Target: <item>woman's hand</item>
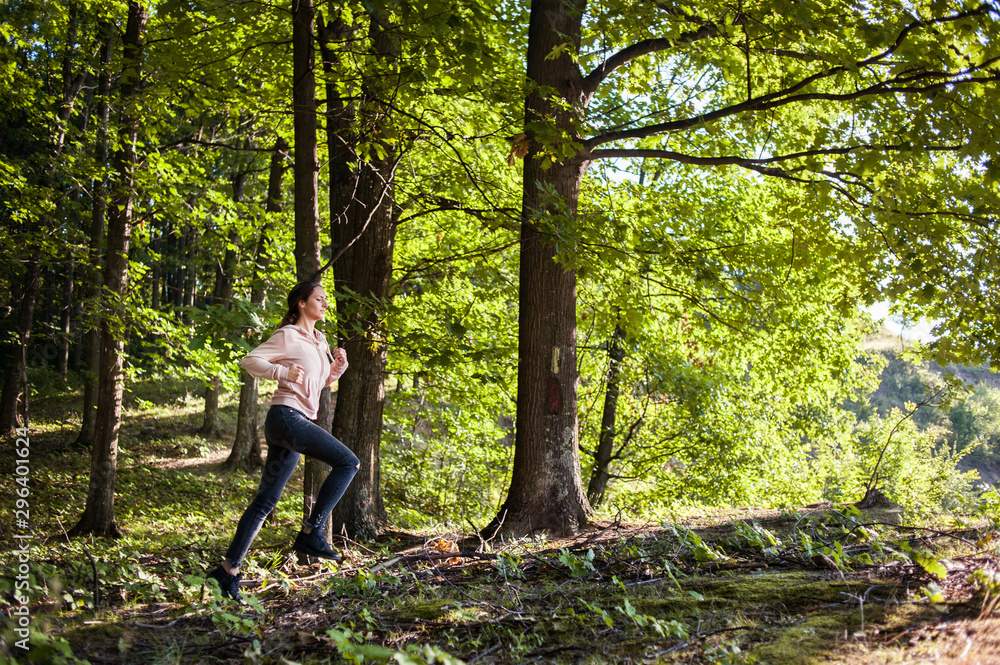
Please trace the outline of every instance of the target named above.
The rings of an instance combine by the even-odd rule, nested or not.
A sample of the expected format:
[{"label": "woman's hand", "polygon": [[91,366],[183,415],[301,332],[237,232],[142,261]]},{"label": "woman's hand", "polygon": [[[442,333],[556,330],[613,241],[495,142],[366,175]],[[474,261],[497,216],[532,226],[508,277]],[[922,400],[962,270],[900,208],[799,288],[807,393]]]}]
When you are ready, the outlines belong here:
[{"label": "woman's hand", "polygon": [[347,368],[348,364],[346,351],[342,348],[339,347],[331,351],[334,359],[334,366],[339,370],[343,370]]},{"label": "woman's hand", "polygon": [[301,384],[304,382],[305,373],[304,368],[300,365],[296,364],[288,368],[288,373],[286,379],[286,381],[290,383]]}]

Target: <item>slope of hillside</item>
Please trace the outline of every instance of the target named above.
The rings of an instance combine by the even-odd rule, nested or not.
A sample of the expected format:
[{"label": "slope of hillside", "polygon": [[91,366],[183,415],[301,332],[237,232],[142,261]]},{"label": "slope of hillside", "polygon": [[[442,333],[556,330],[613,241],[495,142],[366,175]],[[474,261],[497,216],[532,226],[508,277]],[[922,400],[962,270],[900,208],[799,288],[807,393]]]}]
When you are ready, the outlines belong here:
[{"label": "slope of hillside", "polygon": [[983,481],[995,485],[1000,484],[1000,374],[983,365],[974,367],[952,364],[944,367],[932,361],[913,362],[903,354],[911,343],[883,327],[880,333],[864,339],[862,350],[882,356],[886,363],[881,375],[879,388],[855,406],[859,419],[865,419],[867,414],[876,413],[886,417],[893,409],[906,410],[906,404],[918,404],[925,398],[930,386],[941,386],[948,376],[962,380],[968,390],[953,392],[945,402],[920,408],[913,416],[913,420],[921,429],[932,428],[939,430],[940,445],[969,452],[958,465],[964,470],[977,469]]}]

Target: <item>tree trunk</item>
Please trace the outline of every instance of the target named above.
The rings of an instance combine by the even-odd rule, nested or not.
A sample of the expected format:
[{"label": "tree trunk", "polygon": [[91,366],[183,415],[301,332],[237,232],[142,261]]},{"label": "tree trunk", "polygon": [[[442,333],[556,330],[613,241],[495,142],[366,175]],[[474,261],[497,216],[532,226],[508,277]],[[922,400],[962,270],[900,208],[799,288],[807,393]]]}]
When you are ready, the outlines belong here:
[{"label": "tree trunk", "polygon": [[85,309],[84,304],[78,296],[74,303],[74,308],[73,317],[76,322],[76,326],[72,328],[72,339],[69,371],[79,374],[83,368],[82,360],[83,356],[84,348],[85,331],[83,327]]},{"label": "tree trunk", "polygon": [[[98,323],[94,313],[94,306],[85,315],[84,345],[86,352],[83,376],[83,401],[81,430],[75,442],[76,445],[88,447],[92,446],[96,433],[97,396],[100,349],[100,336]],[[92,189],[91,226],[90,230],[87,298],[96,301],[101,291],[102,277],[99,267],[102,254],[101,247],[105,229],[107,185],[106,177],[93,179]],[[100,167],[106,163],[108,152],[108,128],[110,117],[110,102],[111,85],[110,66],[114,33],[107,23],[101,50],[101,62],[98,80],[98,107],[97,112],[99,125],[95,153],[96,162]]]},{"label": "tree trunk", "polygon": [[[58,290],[57,270],[50,264],[44,268],[41,276],[40,291],[36,308],[35,321],[40,324],[43,330],[47,329],[51,332],[53,318],[54,304],[57,300],[56,294]],[[33,352],[29,348],[29,357],[35,362],[47,367],[55,357],[53,344],[55,337],[50,333],[39,338],[36,334]],[[40,305],[40,311],[36,310]]]},{"label": "tree trunk", "polygon": [[[162,258],[160,257],[161,243],[159,235],[153,235],[150,243],[152,251],[155,257],[151,270],[151,279],[150,308],[154,310],[159,310],[162,286]],[[153,230],[154,234],[159,233],[154,225]]]},{"label": "tree trunk", "polygon": [[[494,520],[484,531],[489,537],[501,533],[517,536],[542,531],[558,535],[572,534],[585,525],[592,511],[583,489],[578,444],[576,333],[576,271],[555,261],[557,239],[539,230],[535,217],[543,215],[558,228],[564,215],[575,216],[582,179],[587,163],[584,157],[575,156],[542,169],[544,154],[536,136],[528,130],[529,150],[524,164],[519,281],[519,354],[514,463],[511,484],[505,502]],[[526,125],[552,118],[558,130],[576,136],[575,124],[584,103],[582,76],[573,58],[578,51],[585,0],[533,0],[531,12],[526,70],[531,86],[526,102]],[[555,91],[569,109],[548,103],[546,89]],[[550,60],[550,53],[569,41],[573,48]],[[544,204],[549,191],[561,198],[559,207]]]},{"label": "tree trunk", "polygon": [[183,306],[185,310],[182,319],[187,325],[191,323],[190,309],[194,307],[197,289],[198,259],[197,243],[198,233],[194,228],[189,226],[185,232],[185,277],[183,289]]},{"label": "tree trunk", "polygon": [[203,422],[201,427],[197,430],[197,434],[207,439],[211,439],[218,438],[221,434],[221,421],[219,413],[219,395],[221,382],[218,376],[210,376],[211,383],[205,384],[204,397],[204,401]]},{"label": "tree trunk", "polygon": [[240,471],[252,471],[262,466],[263,462],[261,458],[261,443],[257,432],[258,428],[258,378],[251,376],[244,369],[241,373],[242,379],[235,437],[231,451],[223,467],[225,471],[231,472]]},{"label": "tree trunk", "polygon": [[[224,466],[227,471],[250,470],[258,468],[262,465],[260,440],[257,433],[258,427],[258,379],[243,371],[235,438],[231,452]],[[286,158],[288,146],[282,138],[277,138],[270,164],[266,209],[268,213],[277,213],[282,211],[282,187],[283,165]],[[251,303],[258,308],[263,306],[265,295],[262,276],[268,270],[270,259],[267,249],[270,224],[266,223],[261,231],[256,250],[255,267],[251,297]]]},{"label": "tree trunk", "polygon": [[98,403],[98,425],[92,453],[92,462],[87,500],[83,515],[72,531],[73,535],[89,534],[117,537],[121,535],[114,516],[114,506],[119,429],[121,421],[121,404],[124,384],[122,371],[125,331],[122,324],[124,309],[121,303],[128,281],[128,254],[134,199],[134,175],[139,117],[131,105],[140,79],[144,29],[148,15],[144,6],[134,0],[129,3],[128,19],[123,44],[124,52],[121,91],[121,119],[119,129],[119,146],[114,157],[116,180],[109,207],[107,260],[104,272],[103,318],[101,325],[101,350]]},{"label": "tree trunk", "polygon": [[598,444],[590,480],[587,491],[587,497],[593,507],[602,503],[610,474],[610,463],[612,459],[616,425],[618,400],[620,395],[620,379],[621,367],[625,352],[624,348],[625,332],[620,326],[616,326],[609,348],[609,365],[604,405]]},{"label": "tree trunk", "polygon": [[75,260],[69,256],[65,277],[63,293],[63,304],[60,314],[60,321],[57,358],[57,371],[64,379],[68,376],[69,367],[71,334],[71,327],[73,307],[75,270]]},{"label": "tree trunk", "polygon": [[[235,228],[230,230],[227,239],[227,244],[222,263],[217,265],[215,282],[211,300],[213,304],[221,304],[229,308],[236,265],[236,254],[232,247],[239,238]],[[203,423],[197,434],[209,438],[217,438],[221,436],[222,425],[219,410],[219,402],[221,383],[219,376],[212,376],[205,388],[205,403]],[[233,201],[238,204],[243,202],[247,173],[241,166],[233,176]]]},{"label": "tree trunk", "polygon": [[[39,282],[42,271],[41,256],[37,254],[28,258],[24,274],[22,292],[18,310],[17,339],[10,342],[10,361],[0,394],[0,437],[14,431],[17,420],[16,412],[22,386],[22,377],[26,371],[27,346],[30,341],[38,295]],[[57,159],[63,150],[68,124],[75,102],[86,78],[86,71],[81,71],[74,77],[71,70],[72,52],[75,48],[76,34],[80,7],[74,2],[69,5],[69,19],[67,24],[66,49],[63,55],[63,93],[56,114],[58,119],[53,140],[53,158]],[[52,181],[52,168],[47,168],[39,185],[41,190],[49,189]],[[33,232],[42,232],[48,225],[44,219],[38,226],[29,229]]]},{"label": "tree trunk", "polygon": [[[349,447],[360,459],[360,470],[330,518],[333,533],[345,532],[351,537],[369,538],[379,534],[388,522],[381,493],[380,444],[385,394],[386,343],[381,338],[383,303],[389,300],[396,226],[394,211],[394,154],[388,145],[384,159],[365,162],[358,160],[357,171],[349,166],[358,156],[353,152],[359,138],[351,134],[354,112],[371,114],[372,123],[384,123],[388,111],[380,101],[380,95],[394,83],[371,73],[364,77],[360,107],[354,109],[342,102],[334,85],[327,86],[328,142],[330,157],[330,196],[332,251],[338,257],[333,265],[340,325],[347,331],[359,326],[368,333],[343,341],[351,367],[339,381],[332,432]],[[371,51],[382,64],[396,62],[398,47],[373,14],[370,20]],[[325,71],[332,74],[335,54],[325,47],[340,26],[332,26],[322,34]],[[361,302],[351,302],[345,297],[348,289],[360,295]]]},{"label": "tree trunk", "polygon": [[[224,304],[229,310],[233,287],[233,278],[236,266],[236,252],[232,248],[239,239],[238,231],[234,228],[230,230],[227,239],[227,245],[222,264],[216,266],[216,278],[211,301],[215,304]],[[239,199],[234,192],[234,201],[240,203],[243,199],[243,188],[247,174],[243,173],[238,176],[239,184]]]},{"label": "tree trunk", "polygon": [[[378,339],[382,325],[383,302],[388,301],[396,227],[390,203],[383,203],[374,209],[353,205],[352,230],[360,227],[369,215],[373,217],[364,233],[344,255],[353,270],[344,272],[334,265],[338,293],[350,288],[362,298],[361,304],[338,297],[338,313],[344,329],[351,330],[353,325],[360,325],[368,334],[350,338],[343,343],[351,365],[338,384],[337,401],[332,430],[335,437],[344,442],[358,457],[361,463],[360,470],[332,514],[332,529],[336,534],[344,530],[351,537],[374,537],[384,528],[387,518],[381,493],[380,468],[380,444],[385,394],[385,371],[387,352],[385,341]],[[362,164],[358,192],[361,201],[392,201],[390,165],[383,163]],[[337,228],[338,236],[347,229]]]},{"label": "tree trunk", "polygon": [[[318,196],[318,172],[317,106],[315,94],[314,47],[314,25],[315,13],[312,0],[292,0],[293,33],[293,68],[294,178],[295,260],[298,281],[318,281],[321,277]],[[317,460],[307,457],[304,464],[303,497],[303,514],[307,519],[316,501],[316,493],[331,468]],[[320,399],[320,410],[329,409],[329,391],[325,390]]]},{"label": "tree trunk", "polygon": [[30,340],[41,270],[40,257],[36,256],[29,259],[25,271],[19,309],[17,329],[18,337],[10,343],[9,362],[0,398],[0,436],[12,434],[17,424],[17,409],[22,393],[22,376],[26,370],[26,353]]},{"label": "tree trunk", "polygon": [[184,293],[186,281],[186,267],[182,262],[186,255],[187,235],[183,228],[173,229],[173,233],[172,272],[171,286],[173,290],[171,300],[176,310],[175,314],[182,316],[180,311],[184,304]]},{"label": "tree trunk", "polygon": [[320,258],[320,243],[318,201],[318,176],[319,172],[314,62],[314,11],[312,0],[292,0],[293,26],[293,49],[294,177],[295,260],[298,281],[319,279]]}]

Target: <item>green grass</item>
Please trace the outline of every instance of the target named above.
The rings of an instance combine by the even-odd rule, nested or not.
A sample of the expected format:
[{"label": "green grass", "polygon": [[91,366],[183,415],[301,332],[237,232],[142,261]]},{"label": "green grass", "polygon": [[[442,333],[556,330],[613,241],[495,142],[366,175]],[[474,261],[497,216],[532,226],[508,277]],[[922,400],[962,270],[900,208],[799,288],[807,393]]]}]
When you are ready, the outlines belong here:
[{"label": "green grass", "polygon": [[[987,513],[957,536],[880,526],[860,527],[866,518],[847,512],[691,511],[666,529],[656,520],[637,525],[608,523],[573,540],[552,541],[539,537],[480,548],[478,538],[457,542],[466,554],[452,561],[430,560],[424,542],[433,535],[455,538],[456,534],[390,532],[376,542],[349,544],[344,562],[301,566],[288,551],[301,517],[301,479],[293,479],[274,516],[260,534],[243,569],[252,606],[237,608],[202,586],[204,573],[221,558],[239,516],[256,490],[258,474],[222,474],[218,462],[229,447],[236,409],[232,396],[222,399],[223,439],[208,442],[192,433],[202,424],[198,385],[164,380],[136,383],[129,395],[121,439],[115,513],[125,536],[117,540],[64,537],[83,511],[90,463],[89,452],[73,446],[79,391],[71,385],[32,400],[30,511],[33,533],[30,584],[32,662],[153,663],[288,663],[380,662],[393,655],[398,662],[450,662],[453,657],[480,663],[598,663],[609,662],[772,663],[862,662],[864,653],[900,647],[883,637],[940,621],[942,608],[956,618],[973,612],[971,566],[997,565],[998,505],[984,503]],[[896,543],[901,537],[939,556],[973,562],[941,583],[945,599],[936,609],[917,591],[931,581]],[[24,662],[12,624],[0,632],[0,662]],[[14,508],[13,461],[5,460],[0,503],[10,516]],[[813,549],[843,547],[839,571],[816,567]],[[14,610],[14,572],[0,578],[0,607]],[[6,571],[16,571],[16,556],[8,550],[0,558]],[[16,530],[10,518],[0,528],[8,543]],[[95,569],[100,603],[93,604]]]}]

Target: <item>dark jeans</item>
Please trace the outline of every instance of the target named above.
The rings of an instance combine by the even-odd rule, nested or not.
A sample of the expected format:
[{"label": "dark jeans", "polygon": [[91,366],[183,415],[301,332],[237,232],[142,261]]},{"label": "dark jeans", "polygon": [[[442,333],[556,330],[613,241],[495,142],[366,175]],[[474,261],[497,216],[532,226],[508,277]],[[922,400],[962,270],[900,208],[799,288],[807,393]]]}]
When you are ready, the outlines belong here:
[{"label": "dark jeans", "polygon": [[267,414],[264,429],[268,451],[258,492],[238,523],[235,535],[226,554],[226,559],[231,566],[238,568],[267,516],[275,507],[287,482],[294,470],[301,454],[317,459],[333,467],[319,491],[316,502],[306,523],[317,530],[323,526],[333,508],[343,495],[359,468],[359,460],[346,446],[329,433],[306,418],[299,410],[283,405],[272,405]]}]

